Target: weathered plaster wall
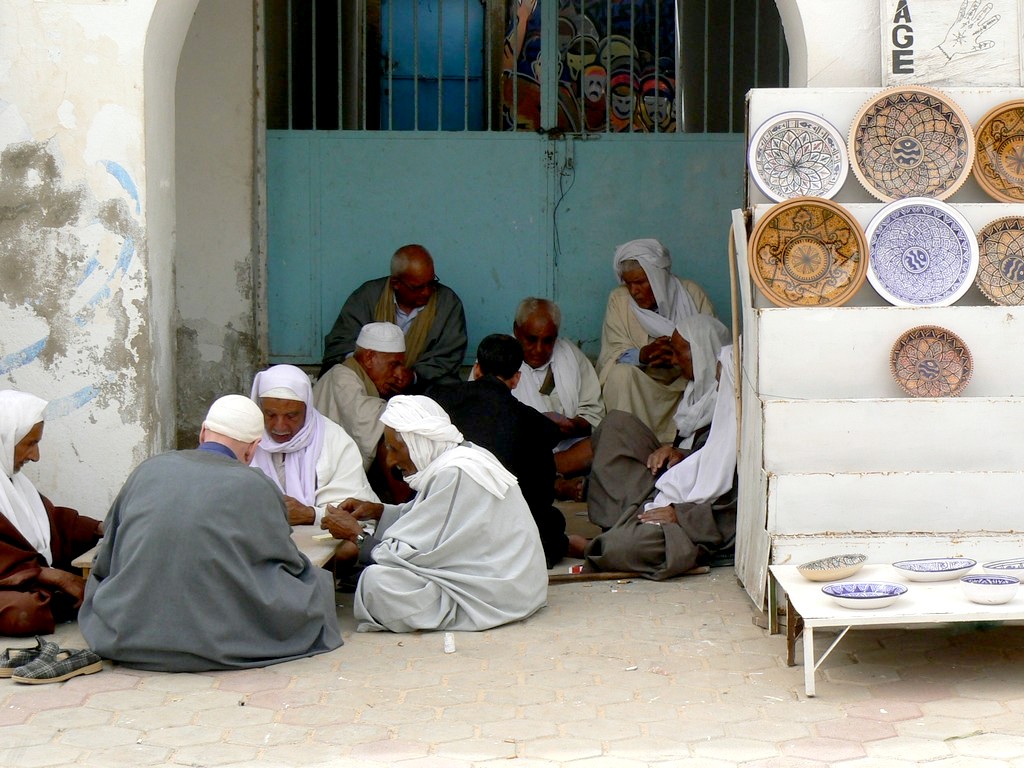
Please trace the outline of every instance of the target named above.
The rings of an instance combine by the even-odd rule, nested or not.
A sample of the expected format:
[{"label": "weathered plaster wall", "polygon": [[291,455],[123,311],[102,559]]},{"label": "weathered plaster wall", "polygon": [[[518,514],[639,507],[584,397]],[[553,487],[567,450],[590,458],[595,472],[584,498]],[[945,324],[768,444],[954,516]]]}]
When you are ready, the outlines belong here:
[{"label": "weathered plaster wall", "polygon": [[254,313],[255,257],[253,215],[254,144],[253,3],[200,0],[184,45],[177,73],[177,252],[176,263],[177,305],[177,441],[180,446],[193,446],[208,404],[219,395],[235,392],[248,394],[258,358]]},{"label": "weathered plaster wall", "polygon": [[[42,461],[24,470],[49,496],[100,517],[128,473],[144,458],[166,447],[173,418],[168,381],[173,381],[170,313],[173,302],[171,248],[174,216],[168,158],[173,162],[172,128],[161,130],[153,121],[173,116],[173,80],[162,84],[161,71],[171,61],[174,67],[194,0],[120,0],[86,3],[39,0],[0,0],[0,328],[0,386],[24,389],[50,399]],[[159,43],[146,45],[150,21],[157,22]]]},{"label": "weathered plaster wall", "polygon": [[880,45],[880,4],[878,0],[775,0],[784,25],[791,63],[790,87],[879,86],[881,82]]}]

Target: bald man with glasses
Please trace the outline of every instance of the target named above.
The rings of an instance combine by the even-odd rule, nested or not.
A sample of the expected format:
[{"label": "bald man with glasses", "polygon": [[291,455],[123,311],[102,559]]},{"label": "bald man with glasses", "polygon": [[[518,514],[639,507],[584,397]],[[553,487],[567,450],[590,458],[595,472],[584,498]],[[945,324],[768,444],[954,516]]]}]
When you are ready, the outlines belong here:
[{"label": "bald man with glasses", "polygon": [[422,245],[410,244],[398,249],[392,257],[389,276],[367,281],[353,292],[345,302],[330,332],[326,337],[321,376],[354,352],[356,340],[363,326],[372,322],[389,322],[398,325],[406,335],[406,365],[410,372],[401,390],[406,393],[421,392],[434,383],[457,381],[468,341],[463,304],[455,292],[437,279],[431,254]]}]

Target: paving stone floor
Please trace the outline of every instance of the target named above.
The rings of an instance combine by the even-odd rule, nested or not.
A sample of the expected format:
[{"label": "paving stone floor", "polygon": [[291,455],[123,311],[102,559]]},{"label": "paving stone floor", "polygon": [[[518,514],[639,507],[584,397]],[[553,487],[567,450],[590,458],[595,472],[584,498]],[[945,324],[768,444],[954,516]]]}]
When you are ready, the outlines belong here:
[{"label": "paving stone floor", "polygon": [[[729,567],[661,584],[643,581],[574,583],[551,586],[548,607],[527,621],[479,634],[455,633],[455,653],[444,654],[443,634],[354,634],[350,595],[337,595],[346,645],[329,654],[252,671],[188,674],[144,673],[108,664],[103,672],[56,685],[30,686],[0,680],[0,765],[21,768],[36,766],[250,766],[290,768],[296,766],[436,768],[567,766],[574,768],[637,768],[641,766],[894,768],[924,764],[949,768],[1024,766],[1024,627],[986,626],[851,631],[820,669],[816,698],[804,696],[802,667],[785,667],[785,638],[769,635],[751,621],[757,613]],[[64,625],[56,634],[62,646],[81,644],[76,625]]]}]

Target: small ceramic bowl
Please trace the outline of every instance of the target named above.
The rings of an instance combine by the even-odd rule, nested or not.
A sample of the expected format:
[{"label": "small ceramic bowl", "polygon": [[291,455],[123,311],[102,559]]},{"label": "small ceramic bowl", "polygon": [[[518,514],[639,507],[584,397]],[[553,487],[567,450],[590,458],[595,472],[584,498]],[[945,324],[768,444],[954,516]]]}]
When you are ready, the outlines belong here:
[{"label": "small ceramic bowl", "polygon": [[798,572],[810,581],[837,581],[853,575],[862,568],[866,560],[866,554],[842,554],[828,557],[808,562],[796,567]]},{"label": "small ceramic bowl", "polygon": [[986,573],[1002,575],[1008,575],[1015,576],[1019,578],[1024,574],[1024,558],[1011,558],[984,563],[983,567]]},{"label": "small ceramic bowl", "polygon": [[898,561],[891,565],[910,581],[925,582],[951,580],[964,576],[978,563],[974,560],[967,558],[929,558],[922,559]]},{"label": "small ceramic bowl", "polygon": [[840,582],[822,587],[822,592],[831,597],[841,606],[854,609],[878,609],[892,604],[909,589],[904,585],[886,582]]},{"label": "small ceramic bowl", "polygon": [[963,592],[966,598],[972,602],[980,604],[993,605],[1006,603],[1013,599],[1017,592],[1021,581],[1015,576],[988,574],[976,574],[962,577],[960,581]]}]

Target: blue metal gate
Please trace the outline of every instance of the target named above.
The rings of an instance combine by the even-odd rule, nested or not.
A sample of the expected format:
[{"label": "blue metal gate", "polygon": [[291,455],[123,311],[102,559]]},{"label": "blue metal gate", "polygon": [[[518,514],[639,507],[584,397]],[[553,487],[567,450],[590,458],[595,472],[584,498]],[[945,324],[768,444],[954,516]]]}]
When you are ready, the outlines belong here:
[{"label": "blue metal gate", "polygon": [[433,253],[440,279],[456,289],[466,305],[471,355],[484,334],[510,330],[515,305],[526,295],[550,296],[563,307],[563,333],[596,355],[607,292],[615,285],[610,261],[616,243],[652,235],[670,246],[679,273],[702,282],[725,320],[730,314],[726,241],[730,209],[741,205],[744,168],[743,99],[747,87],[779,84],[785,70],[785,52],[774,4],[769,0],[662,0],[330,0],[264,0],[267,58],[268,299],[270,358],[273,362],[316,363],[322,355],[322,338],[348,293],[363,280],[385,274],[390,253],[402,243],[421,242]]}]

